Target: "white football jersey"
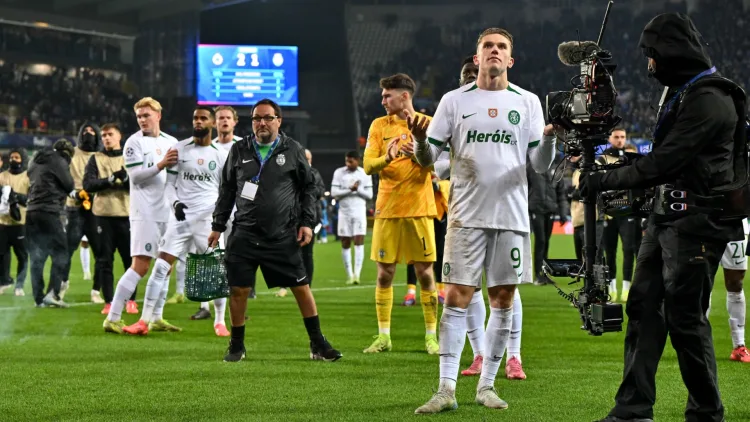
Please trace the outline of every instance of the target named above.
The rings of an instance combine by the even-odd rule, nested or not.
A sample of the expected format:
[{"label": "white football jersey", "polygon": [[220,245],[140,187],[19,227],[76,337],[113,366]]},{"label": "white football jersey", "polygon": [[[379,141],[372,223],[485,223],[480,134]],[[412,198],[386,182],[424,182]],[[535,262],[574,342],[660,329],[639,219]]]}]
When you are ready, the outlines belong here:
[{"label": "white football jersey", "polygon": [[192,220],[209,217],[213,213],[218,196],[222,170],[225,164],[228,154],[223,148],[218,148],[212,143],[207,146],[197,145],[191,137],[177,143],[174,148],[178,151],[178,163],[167,170],[168,176],[168,188],[176,189],[176,199],[187,206],[185,210],[186,219]]},{"label": "white football jersey", "polygon": [[545,124],[540,99],[535,95],[511,83],[507,89],[500,91],[485,91],[473,84],[448,92],[441,100],[427,132],[428,142],[442,149],[450,143],[451,159],[450,179],[451,191],[448,218],[448,227],[485,228],[529,232],[528,189],[526,172],[527,154],[529,150],[538,146],[542,138]]},{"label": "white football jersey", "polygon": [[[170,214],[170,208],[165,198],[164,193],[167,176],[163,171],[143,183],[135,184],[130,177],[130,213],[129,218],[134,221],[147,220],[158,222],[167,222]],[[163,159],[167,151],[178,142],[175,138],[163,132],[157,137],[144,136],[142,132],[138,131],[127,139],[124,146],[124,160],[127,169],[143,169],[155,166]]]},{"label": "white football jersey", "polygon": [[234,143],[243,139],[242,137],[234,135],[233,137],[233,141],[231,142],[223,143],[219,142],[219,138],[217,137],[212,140],[212,143],[218,147],[222,148],[228,152],[229,152]]},{"label": "white football jersey", "polygon": [[[372,190],[373,188],[372,177],[366,174],[363,168],[359,167],[354,171],[351,171],[350,172],[346,166],[336,169],[333,176],[331,194],[336,198],[339,204],[339,214],[353,215],[366,214],[366,203],[367,199],[371,199],[373,194]],[[358,181],[360,186],[356,192],[351,191],[351,187]]]}]

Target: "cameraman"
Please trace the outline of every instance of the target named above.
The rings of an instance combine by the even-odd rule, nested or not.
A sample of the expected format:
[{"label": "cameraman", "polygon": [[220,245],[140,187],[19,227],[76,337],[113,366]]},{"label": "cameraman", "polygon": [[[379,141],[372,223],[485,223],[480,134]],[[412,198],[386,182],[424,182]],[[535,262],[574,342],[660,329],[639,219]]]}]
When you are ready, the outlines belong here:
[{"label": "cameraman", "polygon": [[[604,422],[651,421],[656,397],[655,374],[669,334],[678,359],[682,377],[689,394],[685,416],[685,422],[724,421],[724,411],[718,387],[716,364],[710,324],[705,316],[714,275],[728,241],[744,239],[741,220],[725,221],[715,213],[660,212],[659,208],[667,199],[668,195],[658,195],[639,253],[634,280],[627,303],[628,324],[625,342],[624,376],[616,396],[616,404]],[[746,141],[735,137],[735,132],[744,135],[744,119],[739,119],[737,110],[746,108],[746,98],[731,97],[729,89],[719,85],[723,80],[736,87],[732,82],[718,78],[700,41],[701,35],[686,14],[669,13],[657,16],[647,24],[640,38],[640,44],[648,60],[648,72],[664,86],[668,87],[655,129],[653,151],[630,165],[604,173],[586,174],[580,183],[581,194],[589,196],[601,190],[643,188],[667,184],[686,191],[689,198],[715,194],[718,190],[745,178],[746,174],[735,174],[733,163],[746,158],[734,151]]]}]

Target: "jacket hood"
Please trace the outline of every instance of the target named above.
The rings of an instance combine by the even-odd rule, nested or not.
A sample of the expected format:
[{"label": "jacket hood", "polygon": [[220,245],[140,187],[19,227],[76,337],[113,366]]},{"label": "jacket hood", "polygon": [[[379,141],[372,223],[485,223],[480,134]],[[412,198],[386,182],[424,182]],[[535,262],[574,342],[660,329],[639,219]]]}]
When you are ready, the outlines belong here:
[{"label": "jacket hood", "polygon": [[[92,122],[88,121],[84,121],[84,123],[80,126],[76,143],[79,148],[84,151],[91,152],[98,151],[103,149],[103,143],[101,137],[101,130],[99,126]],[[96,138],[96,145],[85,145],[82,141],[82,137],[85,127],[90,127],[94,130]]]},{"label": "jacket hood", "polygon": [[32,162],[35,164],[43,164],[48,163],[60,155],[52,148],[46,148],[37,152],[33,157]]},{"label": "jacket hood", "polygon": [[8,154],[8,158],[12,153],[17,153],[21,155],[22,161],[22,171],[26,170],[28,167],[29,162],[29,158],[27,153],[25,149],[16,147],[12,148],[11,148]]},{"label": "jacket hood", "polygon": [[644,55],[655,60],[655,70],[652,75],[664,86],[675,87],[683,85],[696,75],[712,67],[711,61],[701,41],[701,35],[694,24],[686,14],[678,13],[667,13],[656,16],[645,27],[640,38],[639,45],[644,51]]}]

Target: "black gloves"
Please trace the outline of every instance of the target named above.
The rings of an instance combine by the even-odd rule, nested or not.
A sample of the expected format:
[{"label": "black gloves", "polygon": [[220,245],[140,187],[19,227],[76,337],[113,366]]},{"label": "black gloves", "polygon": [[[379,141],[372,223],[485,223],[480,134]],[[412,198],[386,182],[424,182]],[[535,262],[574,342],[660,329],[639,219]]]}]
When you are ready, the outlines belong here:
[{"label": "black gloves", "polygon": [[21,221],[22,217],[21,214],[20,209],[17,202],[13,203],[10,203],[9,210],[9,214],[11,218],[15,221]]},{"label": "black gloves", "polygon": [[176,202],[173,205],[174,213],[178,221],[184,221],[186,217],[185,218],[185,214],[184,210],[188,208],[186,205],[178,201],[174,201]]},{"label": "black gloves", "polygon": [[128,176],[127,172],[124,167],[117,171],[112,174],[115,178],[116,179],[118,179],[124,183],[128,181]]},{"label": "black gloves", "polygon": [[578,190],[583,198],[587,197],[591,194],[595,194],[601,191],[601,180],[604,174],[600,172],[595,172],[593,173],[585,173],[581,175],[578,186]]}]

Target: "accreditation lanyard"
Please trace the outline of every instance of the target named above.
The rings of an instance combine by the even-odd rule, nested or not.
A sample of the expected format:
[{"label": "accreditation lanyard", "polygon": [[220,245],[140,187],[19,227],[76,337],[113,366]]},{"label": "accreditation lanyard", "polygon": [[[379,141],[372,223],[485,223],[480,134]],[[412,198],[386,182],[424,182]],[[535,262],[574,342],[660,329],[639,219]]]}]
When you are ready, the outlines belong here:
[{"label": "accreditation lanyard", "polygon": [[679,89],[672,97],[666,105],[664,111],[661,115],[661,117],[657,123],[654,130],[655,135],[658,131],[659,127],[663,124],[664,120],[669,112],[674,103],[681,93],[689,86],[699,79],[705,76],[715,73],[717,70],[715,66],[700,73],[694,77]]},{"label": "accreditation lanyard", "polygon": [[260,168],[258,174],[251,179],[252,182],[257,184],[259,181],[262,172],[265,165],[270,158],[279,142],[280,137],[278,136],[271,146],[265,159],[263,158],[259,148],[256,140],[251,141],[260,163]]}]

